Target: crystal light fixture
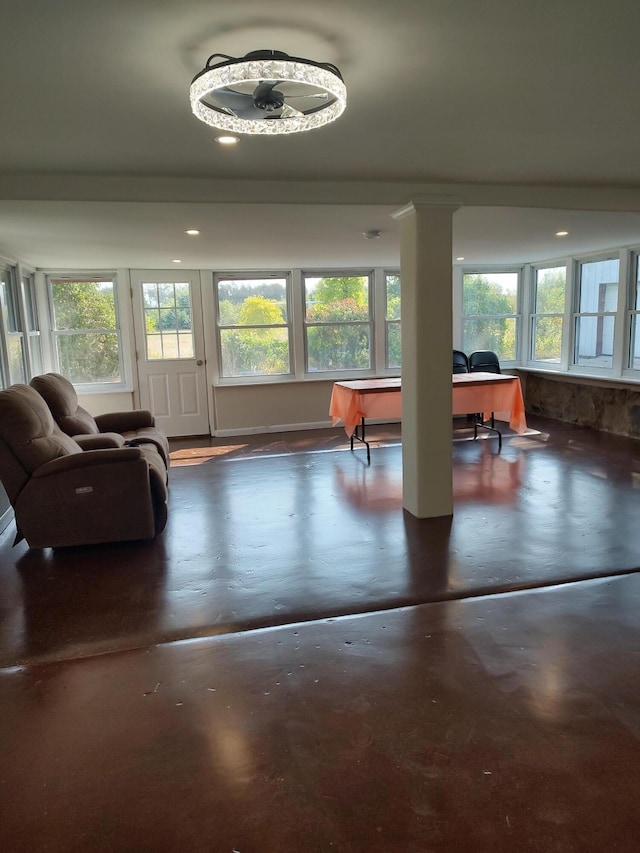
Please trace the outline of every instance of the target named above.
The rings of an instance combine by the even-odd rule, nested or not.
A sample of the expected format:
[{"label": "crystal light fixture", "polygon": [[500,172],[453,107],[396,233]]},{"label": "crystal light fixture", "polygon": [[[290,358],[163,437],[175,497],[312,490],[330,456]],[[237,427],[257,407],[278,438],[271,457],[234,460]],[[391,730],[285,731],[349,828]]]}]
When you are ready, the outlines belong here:
[{"label": "crystal light fixture", "polygon": [[[339,71],[334,65],[293,57],[280,51],[263,50],[252,52],[238,59],[218,53],[210,56],[201,72],[193,79],[190,89],[190,101],[194,115],[211,126],[234,133],[275,135],[301,132],[321,127],[337,119],[346,107],[346,88]],[[223,60],[212,64],[218,56]]]}]

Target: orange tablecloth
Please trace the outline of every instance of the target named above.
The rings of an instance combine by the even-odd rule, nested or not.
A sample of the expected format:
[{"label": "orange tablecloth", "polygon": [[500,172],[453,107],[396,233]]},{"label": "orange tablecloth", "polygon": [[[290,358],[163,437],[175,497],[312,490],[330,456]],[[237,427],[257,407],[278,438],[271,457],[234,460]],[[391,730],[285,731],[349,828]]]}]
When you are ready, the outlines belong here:
[{"label": "orange tablecloth", "polygon": [[[493,411],[496,420],[508,422],[510,427],[519,434],[525,432],[527,427],[520,381],[518,377],[505,374],[475,373],[452,375],[452,414],[482,413],[486,420]],[[401,378],[359,380],[334,383],[329,410],[334,425],[343,420],[347,435],[351,436],[362,418],[401,418]]]}]

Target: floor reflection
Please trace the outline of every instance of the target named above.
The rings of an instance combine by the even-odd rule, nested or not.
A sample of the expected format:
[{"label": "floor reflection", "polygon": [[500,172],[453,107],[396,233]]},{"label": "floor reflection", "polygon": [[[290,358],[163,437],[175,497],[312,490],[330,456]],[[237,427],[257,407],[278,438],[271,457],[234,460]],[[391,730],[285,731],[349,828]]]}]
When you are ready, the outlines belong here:
[{"label": "floor reflection", "polygon": [[[496,505],[516,502],[523,481],[527,456],[521,451],[497,453],[494,442],[482,441],[473,444],[480,446],[455,454],[453,468],[453,491],[454,503],[481,502]],[[361,464],[359,458],[349,458],[346,462],[342,461],[334,463],[334,483],[339,493],[352,507],[370,512],[388,512],[402,507],[402,472],[400,468],[373,461],[370,466]]]}]

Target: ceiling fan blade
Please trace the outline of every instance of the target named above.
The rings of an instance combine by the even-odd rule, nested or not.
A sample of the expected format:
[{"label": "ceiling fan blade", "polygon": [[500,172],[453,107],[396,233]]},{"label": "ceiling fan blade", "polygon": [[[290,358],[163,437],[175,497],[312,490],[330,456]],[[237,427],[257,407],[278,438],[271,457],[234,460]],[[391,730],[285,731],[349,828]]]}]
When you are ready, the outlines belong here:
[{"label": "ceiling fan blade", "polygon": [[304,115],[304,113],[285,103],[281,110],[280,117],[284,118]]},{"label": "ceiling fan blade", "polygon": [[322,99],[326,100],[330,97],[329,93],[325,92],[318,92],[314,93],[309,93],[296,95],[294,94],[286,96],[288,101],[294,99]]},{"label": "ceiling fan blade", "polygon": [[282,81],[274,80],[262,80],[254,90],[252,97],[256,100],[267,98],[275,87]]},{"label": "ceiling fan blade", "polygon": [[226,87],[213,91],[209,96],[210,100],[218,107],[231,111],[235,113],[239,109],[245,109],[254,104],[253,95],[249,93],[238,92],[232,89]]}]

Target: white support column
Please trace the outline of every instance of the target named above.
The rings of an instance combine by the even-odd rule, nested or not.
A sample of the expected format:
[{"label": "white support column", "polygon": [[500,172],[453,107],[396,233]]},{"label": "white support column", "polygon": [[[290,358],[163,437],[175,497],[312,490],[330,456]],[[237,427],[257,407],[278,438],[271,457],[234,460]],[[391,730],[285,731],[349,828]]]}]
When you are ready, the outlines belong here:
[{"label": "white support column", "polygon": [[452,472],[452,231],[452,218],[461,203],[449,198],[426,198],[414,201],[392,215],[400,222],[401,241],[402,353],[402,434],[403,456],[403,504],[405,509],[419,519],[453,515]]}]

